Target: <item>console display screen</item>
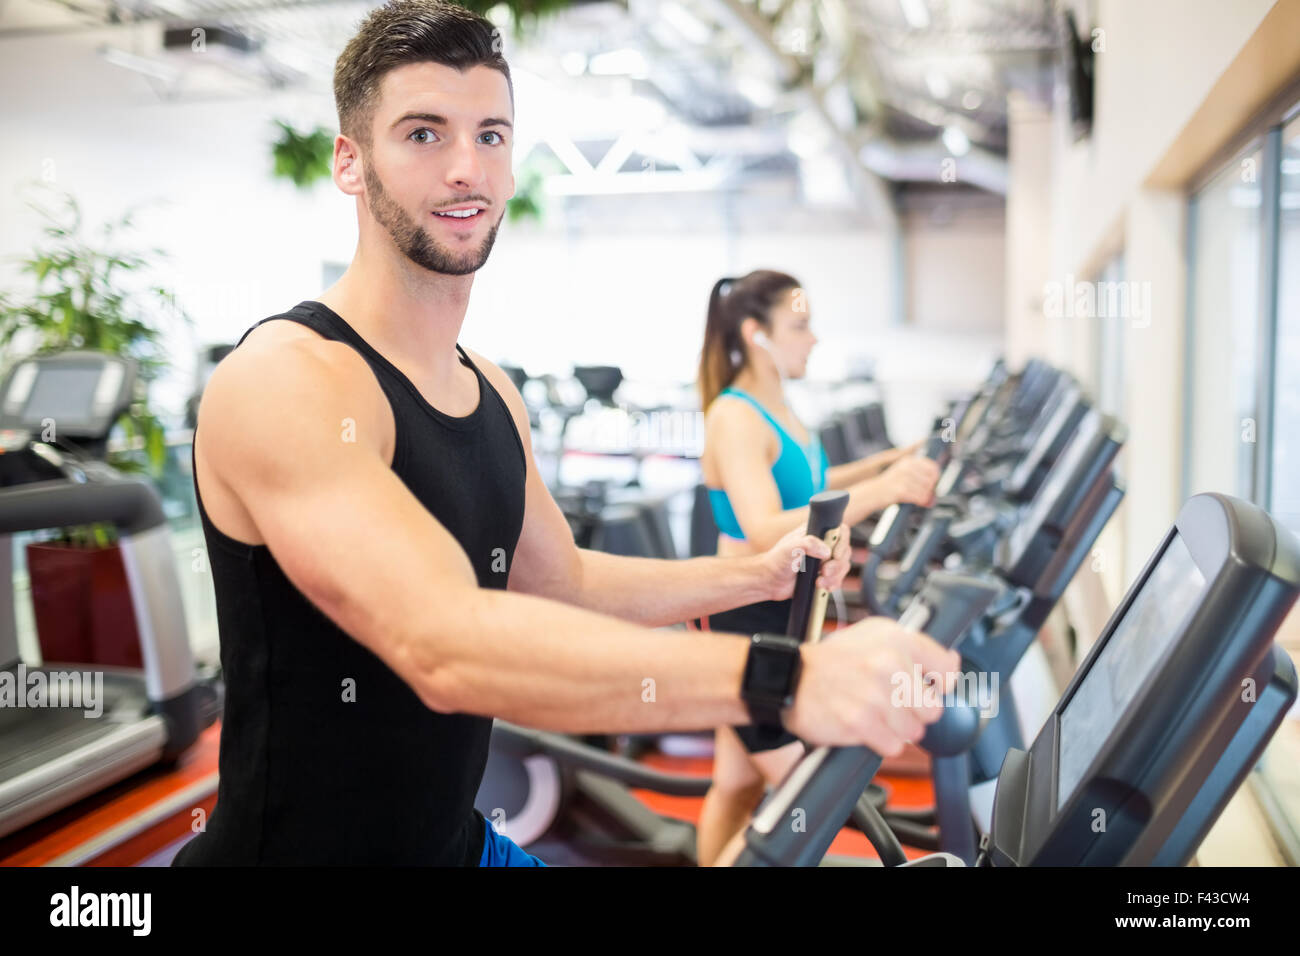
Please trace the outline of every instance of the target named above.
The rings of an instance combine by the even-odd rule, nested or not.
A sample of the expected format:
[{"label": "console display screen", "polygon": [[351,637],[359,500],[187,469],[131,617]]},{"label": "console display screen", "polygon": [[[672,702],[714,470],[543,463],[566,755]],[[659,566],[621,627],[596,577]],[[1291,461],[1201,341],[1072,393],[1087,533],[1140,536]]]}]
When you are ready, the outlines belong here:
[{"label": "console display screen", "polygon": [[1175,533],[1135,598],[1097,656],[1060,715],[1058,739],[1058,811],[1069,799],[1129,705],[1152,678],[1158,663],[1187,622],[1205,588],[1206,581],[1179,534]]},{"label": "console display screen", "polygon": [[1014,567],[1041,527],[1077,472],[1094,436],[1101,427],[1103,417],[1094,409],[1089,412],[1080,423],[1069,444],[1051,468],[1019,522],[1007,540],[1007,559],[1003,567]]},{"label": "console display screen", "polygon": [[1062,400],[1046,425],[1035,439],[1031,447],[1012,472],[1011,483],[1017,488],[1022,487],[1028,480],[1032,472],[1038,465],[1056,439],[1077,404],[1077,390],[1071,390]]},{"label": "console display screen", "polygon": [[43,368],[38,376],[23,412],[23,419],[25,424],[38,426],[43,419],[53,419],[58,424],[62,423],[84,425],[90,418],[100,377],[98,370],[91,372],[85,368],[67,367]]}]

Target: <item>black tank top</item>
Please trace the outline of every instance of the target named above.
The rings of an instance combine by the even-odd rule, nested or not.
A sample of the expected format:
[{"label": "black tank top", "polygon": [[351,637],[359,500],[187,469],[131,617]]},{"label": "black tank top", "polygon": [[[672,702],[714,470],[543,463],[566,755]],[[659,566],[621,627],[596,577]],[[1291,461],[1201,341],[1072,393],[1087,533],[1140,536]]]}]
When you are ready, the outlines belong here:
[{"label": "black tank top", "polygon": [[[250,546],[226,536],[211,523],[199,497],[198,505],[214,581],[226,698],[220,742],[218,800],[205,830],[179,852],[177,865],[334,864],[478,865],[485,823],[473,805],[488,754],[491,718],[433,712],[385,663],[329,620],[289,581],[265,545]],[[431,407],[408,378],[365,342],[342,318],[319,302],[307,301],[262,322],[284,319],[301,323],[325,338],[349,344],[368,362],[391,405],[397,430],[392,469],[427,510],[452,534],[469,556],[480,587],[504,589],[523,519],[526,467],[522,442],[504,401],[458,345],[461,359],[477,376],[481,399],[472,415],[456,419]],[[429,615],[454,611],[430,601]],[[345,681],[355,688],[354,700],[345,700]]]}]

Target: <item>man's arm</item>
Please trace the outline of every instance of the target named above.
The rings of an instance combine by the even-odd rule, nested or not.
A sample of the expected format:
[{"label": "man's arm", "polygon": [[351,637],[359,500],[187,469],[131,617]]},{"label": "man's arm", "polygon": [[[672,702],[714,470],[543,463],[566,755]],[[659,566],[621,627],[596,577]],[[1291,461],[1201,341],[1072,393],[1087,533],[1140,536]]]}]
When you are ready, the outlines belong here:
[{"label": "man's arm", "polygon": [[[288,579],[336,625],[383,660],[433,711],[502,717],[521,724],[570,733],[686,730],[749,722],[739,691],[750,640],[742,636],[654,631],[534,596],[478,588],[466,553],[410,492],[384,460],[384,435],[391,431],[391,412],[366,363],[348,347],[328,341],[302,339],[273,346],[248,342],[220,364],[204,392],[195,451],[205,475],[235,495]],[[788,724],[794,733],[814,744],[865,744],[894,755],[941,713],[933,702],[893,707],[890,684],[919,662],[925,671],[955,671],[959,658],[922,635],[907,633],[886,617],[866,620],[802,650],[803,671]]]},{"label": "man's arm", "polygon": [[[660,633],[544,599],[478,588],[469,560],[456,541],[421,505],[382,458],[381,437],[389,411],[368,367],[354,353],[331,342],[301,340],[288,346],[240,348],[214,372],[201,407],[198,439],[207,471],[238,499],[288,578],[323,613],[392,668],[432,710],[497,716],[534,727],[577,733],[692,729],[749,720],[738,694],[749,642],[743,637]],[[650,686],[655,707],[643,699]]]},{"label": "man's arm", "polygon": [[652,627],[673,624],[760,601],[782,599],[790,595],[800,554],[829,559],[819,580],[823,587],[837,589],[848,569],[848,536],[845,532],[834,557],[821,542],[797,531],[797,515],[802,514],[806,523],[807,508],[800,510],[768,553],[748,558],[700,558],[672,561],[610,555],[576,547],[569,525],[540,476],[534,460],[526,406],[513,383],[497,366],[471,351],[471,357],[498,390],[510,411],[524,447],[527,466],[525,519],[510,570],[510,591],[546,597]]}]

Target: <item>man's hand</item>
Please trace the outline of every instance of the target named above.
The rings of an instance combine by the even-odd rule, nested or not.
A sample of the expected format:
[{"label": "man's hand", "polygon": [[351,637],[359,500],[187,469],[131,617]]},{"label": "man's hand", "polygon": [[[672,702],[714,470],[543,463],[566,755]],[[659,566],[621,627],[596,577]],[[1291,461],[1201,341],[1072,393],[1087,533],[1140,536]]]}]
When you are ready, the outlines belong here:
[{"label": "man's hand", "polygon": [[786,535],[768,551],[758,557],[760,570],[764,577],[769,600],[785,600],[792,596],[797,573],[802,569],[805,557],[823,560],[817,580],[817,587],[833,591],[839,588],[848,572],[850,563],[849,528],[841,524],[839,531],[839,539],[832,553],[823,540],[808,534],[803,530],[795,530]]},{"label": "man's hand", "polygon": [[[927,635],[907,630],[890,618],[873,617],[837,631],[816,643],[803,646],[803,670],[794,702],[784,719],[788,730],[813,745],[865,745],[884,757],[898,756],[906,743],[920,741],[927,725],[936,722],[942,713],[941,698],[953,690],[961,664],[958,652],[945,649]],[[918,669],[923,679],[938,674],[935,685],[915,684]]]}]

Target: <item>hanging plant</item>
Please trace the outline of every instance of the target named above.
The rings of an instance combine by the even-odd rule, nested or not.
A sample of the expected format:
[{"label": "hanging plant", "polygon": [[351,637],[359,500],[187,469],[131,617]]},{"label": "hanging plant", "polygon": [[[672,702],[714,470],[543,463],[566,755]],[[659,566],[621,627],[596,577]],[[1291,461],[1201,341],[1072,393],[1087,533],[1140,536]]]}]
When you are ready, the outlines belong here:
[{"label": "hanging plant", "polygon": [[536,163],[529,161],[524,164],[516,178],[516,186],[515,195],[507,202],[507,217],[512,223],[531,219],[539,221],[543,219],[543,202],[545,171]]},{"label": "hanging plant", "polygon": [[317,180],[331,177],[334,137],[326,128],[318,126],[311,132],[304,135],[282,120],[274,120],[282,132],[272,148],[275,176],[291,180],[300,189],[309,189]]},{"label": "hanging plant", "polygon": [[457,4],[487,19],[495,19],[488,16],[494,9],[504,7],[509,13],[515,37],[522,38],[529,31],[535,29],[541,19],[559,12],[573,5],[574,0],[454,0]]}]

